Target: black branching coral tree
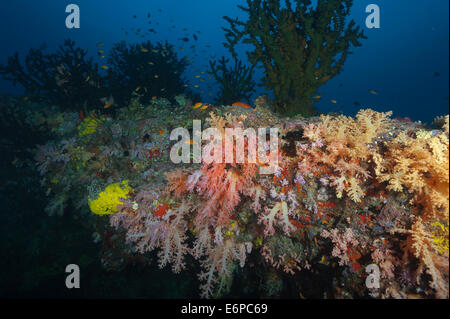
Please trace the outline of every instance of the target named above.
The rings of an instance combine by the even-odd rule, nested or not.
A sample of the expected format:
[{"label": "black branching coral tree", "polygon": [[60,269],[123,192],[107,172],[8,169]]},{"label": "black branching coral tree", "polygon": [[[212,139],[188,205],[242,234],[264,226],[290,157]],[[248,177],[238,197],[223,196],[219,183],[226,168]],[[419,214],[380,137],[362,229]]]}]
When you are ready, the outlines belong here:
[{"label": "black branching coral tree", "polygon": [[346,59],[350,53],[351,44],[356,47],[361,45],[359,40],[366,37],[353,20],[346,24],[346,19],[349,15],[353,0],[318,0],[316,7],[308,0],[283,1],[279,0],[247,0],[247,7],[237,6],[248,14],[247,22],[241,21],[237,18],[223,17],[229,24],[229,28],[224,28],[226,39],[225,47],[236,57],[235,46],[240,42],[254,45],[254,50],[247,53],[249,59],[254,65],[259,64],[265,69],[264,84],[266,88],[272,90],[276,99],[275,109],[279,113],[290,116],[300,114],[307,116],[315,113],[312,97],[319,87],[341,72]]},{"label": "black branching coral tree", "polygon": [[172,45],[167,42],[160,42],[153,44],[149,41],[136,44],[128,44],[123,41],[115,44],[108,57],[108,63],[109,67],[107,78],[108,85],[117,102],[126,102],[130,99],[133,92],[140,95],[142,102],[147,102],[151,100],[153,96],[171,98],[176,95],[184,92],[186,81],[181,77],[188,64],[186,58],[179,58]]},{"label": "black branching coral tree", "polygon": [[24,66],[20,61],[17,51],[13,56],[9,57],[6,65],[0,65],[0,76],[7,80],[11,81],[15,84],[19,84],[25,89],[25,93],[35,99],[43,99],[55,104],[60,105],[64,107],[78,110],[82,106],[88,104],[90,108],[99,103],[99,100],[104,93],[104,85],[103,80],[99,72],[99,68],[98,64],[93,62],[93,58],[88,56],[87,50],[77,47],[74,41],[66,39],[56,52],[52,53],[46,53],[41,49],[30,49],[27,54],[24,61]]},{"label": "black branching coral tree", "polygon": [[128,44],[124,41],[116,43],[108,55],[107,64],[100,66],[94,62],[94,58],[88,56],[88,50],[76,46],[74,41],[66,40],[56,52],[48,53],[41,49],[30,49],[22,63],[17,52],[9,58],[6,65],[0,65],[0,75],[5,79],[21,85],[25,90],[25,94],[32,100],[43,100],[67,109],[79,110],[97,109],[103,109],[105,104],[104,99],[110,97],[110,101],[115,105],[126,105],[134,95],[139,95],[142,102],[149,102],[154,96],[170,98],[185,91],[185,80],[181,77],[187,65],[187,58],[178,58],[172,45],[165,42],[159,42],[155,45],[148,41],[136,44]]},{"label": "black branching coral tree", "polygon": [[254,91],[256,83],[252,80],[252,75],[254,67],[253,66],[249,67],[245,65],[236,57],[232,58],[234,62],[233,66],[227,66],[229,60],[224,57],[217,61],[209,61],[210,67],[208,73],[212,75],[219,85],[219,92],[214,103],[225,105],[230,105],[235,102],[242,100],[249,102],[251,95]]}]

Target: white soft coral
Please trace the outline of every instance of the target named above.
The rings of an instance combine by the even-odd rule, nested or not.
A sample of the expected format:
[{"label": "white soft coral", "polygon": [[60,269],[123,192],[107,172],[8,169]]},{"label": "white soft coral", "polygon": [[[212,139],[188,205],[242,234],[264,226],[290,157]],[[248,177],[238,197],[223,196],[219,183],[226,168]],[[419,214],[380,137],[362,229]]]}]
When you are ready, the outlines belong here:
[{"label": "white soft coral", "polygon": [[283,229],[286,235],[290,235],[291,231],[296,231],[296,227],[289,221],[289,211],[287,203],[285,201],[281,201],[276,203],[272,209],[266,208],[265,214],[260,215],[258,222],[264,224],[265,226],[264,234],[267,236],[273,235],[275,232],[274,224],[279,224]]}]

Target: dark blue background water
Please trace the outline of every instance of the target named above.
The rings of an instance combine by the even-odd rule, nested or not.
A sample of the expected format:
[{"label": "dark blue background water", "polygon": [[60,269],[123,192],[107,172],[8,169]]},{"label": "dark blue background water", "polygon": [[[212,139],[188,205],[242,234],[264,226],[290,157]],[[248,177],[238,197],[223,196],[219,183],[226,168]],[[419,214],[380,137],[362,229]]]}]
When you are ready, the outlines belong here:
[{"label": "dark blue background water", "polygon": [[[361,107],[369,107],[378,111],[393,110],[394,116],[409,117],[414,120],[431,121],[435,116],[448,113],[449,60],[449,0],[355,0],[351,17],[364,28],[368,40],[363,40],[363,46],[354,50],[354,54],[347,59],[343,72],[319,90],[323,98],[317,105],[320,111],[342,111],[347,114],[352,114]],[[136,42],[148,39],[152,41],[165,40],[185,49],[181,54],[194,58],[194,62],[185,75],[195,84],[193,76],[206,68],[206,61],[213,55],[219,57],[227,53],[223,47],[224,33],[220,28],[225,25],[222,15],[245,18],[244,13],[237,8],[238,3],[244,5],[246,1],[230,0],[225,1],[213,0],[135,0],[131,1],[113,0],[78,0],[69,1],[39,0],[2,1],[0,9],[0,63],[4,63],[17,50],[23,56],[31,47],[38,48],[44,41],[51,52],[66,38],[72,38],[79,46],[91,48],[92,55],[96,55],[96,42],[104,42],[106,53],[117,40]],[[74,30],[65,29],[65,7],[70,3],[79,4],[81,11],[81,28]],[[372,2],[380,6],[381,12],[381,29],[365,29],[365,7]],[[187,43],[177,40],[187,33],[191,35],[194,30],[201,30],[197,47],[199,56],[195,57],[188,47],[194,44],[192,40]],[[143,39],[129,30],[138,28],[149,29],[147,13],[151,13],[152,27],[159,32]],[[0,80],[0,93],[21,93],[21,88],[15,88],[8,82]],[[204,99],[208,100],[209,89],[206,83],[198,91],[204,90]],[[370,89],[378,91],[379,95],[369,94]],[[127,37],[122,31],[122,27],[130,32]],[[175,29],[168,31],[171,25],[176,25]],[[360,102],[361,106],[355,106],[354,101]],[[204,48],[209,43],[212,48]],[[186,27],[188,32],[180,31]],[[339,103],[332,104],[333,99]],[[247,48],[242,47],[241,53]],[[257,94],[264,93],[261,89]]]}]

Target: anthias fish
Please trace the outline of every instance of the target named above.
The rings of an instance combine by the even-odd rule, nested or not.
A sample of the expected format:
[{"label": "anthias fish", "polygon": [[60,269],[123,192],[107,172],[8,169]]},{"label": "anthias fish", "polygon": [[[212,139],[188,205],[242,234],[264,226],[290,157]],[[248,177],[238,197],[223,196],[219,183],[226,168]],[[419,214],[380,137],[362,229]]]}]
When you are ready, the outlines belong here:
[{"label": "anthias fish", "polygon": [[246,103],[242,102],[236,102],[231,105],[233,106],[237,106],[249,109],[250,109],[254,108],[250,105]]},{"label": "anthias fish", "polygon": [[193,110],[194,109],[200,108],[203,104],[204,103],[199,102],[197,103],[193,106]]}]

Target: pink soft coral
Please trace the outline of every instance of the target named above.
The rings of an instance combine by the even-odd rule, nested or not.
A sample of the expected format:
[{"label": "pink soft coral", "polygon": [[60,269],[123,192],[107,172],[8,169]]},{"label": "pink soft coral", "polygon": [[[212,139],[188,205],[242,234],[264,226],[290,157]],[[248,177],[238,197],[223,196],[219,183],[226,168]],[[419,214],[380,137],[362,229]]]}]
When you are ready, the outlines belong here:
[{"label": "pink soft coral", "polygon": [[332,256],[339,258],[339,265],[348,265],[351,261],[348,254],[350,249],[357,247],[359,245],[359,241],[355,238],[353,232],[351,228],[346,228],[344,232],[342,233],[339,232],[338,229],[333,229],[330,231],[323,229],[320,235],[325,238],[329,238],[332,240],[334,247],[333,246]]},{"label": "pink soft coral", "polygon": [[188,252],[188,248],[186,242],[186,222],[184,218],[189,211],[191,207],[188,202],[176,206],[170,207],[167,203],[155,205],[160,197],[160,192],[153,190],[144,190],[137,194],[133,203],[129,201],[119,208],[119,212],[113,215],[110,220],[111,225],[117,227],[121,226],[127,229],[127,241],[134,243],[137,251],[144,253],[159,248],[161,249],[158,254],[159,259],[158,262],[160,268],[164,267],[168,263],[172,263],[172,269],[176,274],[185,268],[184,257]]}]

